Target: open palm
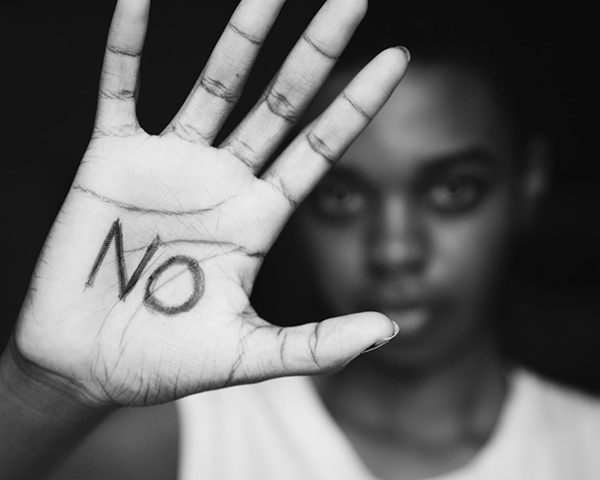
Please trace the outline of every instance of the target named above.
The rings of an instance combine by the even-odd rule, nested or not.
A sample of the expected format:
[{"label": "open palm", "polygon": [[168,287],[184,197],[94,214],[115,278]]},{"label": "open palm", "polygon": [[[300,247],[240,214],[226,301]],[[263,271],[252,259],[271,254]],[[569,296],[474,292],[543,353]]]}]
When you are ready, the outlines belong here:
[{"label": "open palm", "polygon": [[316,373],[342,367],[364,349],[392,335],[393,325],[382,315],[364,314],[291,328],[274,327],[256,315],[248,300],[260,263],[295,206],[342,153],[384,103],[403,74],[407,60],[401,49],[388,49],[373,60],[319,118],[307,127],[260,177],[256,176],[326,77],[365,11],[365,1],[329,0],[315,18],[253,110],[219,147],[212,145],[216,134],[239,96],[248,71],[284,0],[242,0],[184,106],[161,135],[149,135],[139,126],[135,113],[137,76],[149,9],[149,0],[119,0],[111,28],[104,63],[94,135],[38,262],[30,290],[19,320],[15,344],[18,354],[31,366],[76,385],[80,398],[92,405],[133,405],[162,403],[191,393],[284,375]]}]

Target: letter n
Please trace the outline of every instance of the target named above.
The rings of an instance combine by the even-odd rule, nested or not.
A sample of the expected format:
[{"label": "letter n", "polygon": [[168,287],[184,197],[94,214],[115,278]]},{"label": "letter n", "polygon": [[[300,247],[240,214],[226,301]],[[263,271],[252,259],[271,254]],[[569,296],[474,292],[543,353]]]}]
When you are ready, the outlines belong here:
[{"label": "letter n", "polygon": [[113,222],[113,223],[104,240],[85,284],[86,287],[93,287],[98,272],[106,256],[111,244],[114,240],[115,247],[117,271],[120,291],[119,292],[119,298],[124,299],[127,295],[135,286],[142,274],[145,268],[155,253],[158,248],[160,241],[158,235],[147,248],[143,257],[132,275],[128,280],[123,248],[123,239],[122,228],[119,218]]}]

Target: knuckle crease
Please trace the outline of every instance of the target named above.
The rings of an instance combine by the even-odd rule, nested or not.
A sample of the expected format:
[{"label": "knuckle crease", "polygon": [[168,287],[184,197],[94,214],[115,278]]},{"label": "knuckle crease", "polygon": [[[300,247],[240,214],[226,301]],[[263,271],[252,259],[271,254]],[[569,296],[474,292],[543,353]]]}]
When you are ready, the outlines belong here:
[{"label": "knuckle crease", "polygon": [[327,58],[331,60],[337,60],[340,56],[332,54],[324,50],[315,43],[307,34],[307,33],[302,34],[302,39],[308,44],[317,52]]},{"label": "knuckle crease", "polygon": [[371,121],[373,117],[367,114],[358,104],[358,103],[347,94],[342,92],[341,97],[347,101],[358,113],[369,121]]},{"label": "knuckle crease", "polygon": [[313,151],[323,158],[332,165],[336,164],[338,159],[337,157],[325,142],[312,131],[308,131],[306,135],[307,142]]}]

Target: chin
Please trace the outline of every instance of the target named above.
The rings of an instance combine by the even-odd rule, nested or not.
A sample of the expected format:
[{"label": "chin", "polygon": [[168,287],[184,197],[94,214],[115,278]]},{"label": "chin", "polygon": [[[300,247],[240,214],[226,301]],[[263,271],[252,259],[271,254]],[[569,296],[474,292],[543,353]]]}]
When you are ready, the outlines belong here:
[{"label": "chin", "polygon": [[402,330],[393,340],[386,345],[363,356],[365,361],[372,363],[373,367],[380,369],[391,375],[401,377],[420,376],[446,368],[461,358],[467,356],[487,345],[488,333],[484,325],[478,324],[462,324],[462,329],[449,319],[439,322],[432,320],[421,329],[410,330],[402,334]]},{"label": "chin", "polygon": [[388,369],[398,370],[399,374],[403,371],[423,370],[427,370],[438,364],[444,363],[448,355],[445,348],[440,348],[439,343],[433,345],[425,339],[413,337],[403,336],[399,333],[397,337],[388,344],[374,352],[373,361],[384,366]]}]

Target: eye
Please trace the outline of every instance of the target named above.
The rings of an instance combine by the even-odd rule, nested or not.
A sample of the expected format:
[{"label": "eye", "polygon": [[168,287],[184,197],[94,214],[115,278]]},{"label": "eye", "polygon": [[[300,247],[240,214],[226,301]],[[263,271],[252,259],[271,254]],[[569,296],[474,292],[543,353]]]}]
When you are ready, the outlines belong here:
[{"label": "eye", "polygon": [[486,191],[486,186],[484,180],[476,176],[470,175],[458,174],[445,177],[444,179],[434,183],[430,188],[428,193],[431,204],[436,208],[445,212],[460,212],[468,210],[475,207],[482,199]]},{"label": "eye", "polygon": [[367,200],[365,192],[357,185],[352,181],[344,179],[326,179],[317,187],[311,198],[313,206],[319,214],[332,219],[347,219],[361,213],[367,207]]}]

